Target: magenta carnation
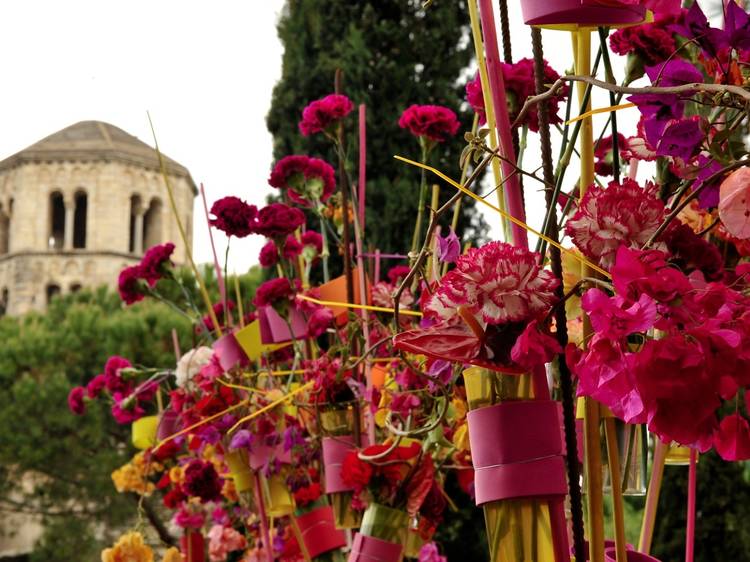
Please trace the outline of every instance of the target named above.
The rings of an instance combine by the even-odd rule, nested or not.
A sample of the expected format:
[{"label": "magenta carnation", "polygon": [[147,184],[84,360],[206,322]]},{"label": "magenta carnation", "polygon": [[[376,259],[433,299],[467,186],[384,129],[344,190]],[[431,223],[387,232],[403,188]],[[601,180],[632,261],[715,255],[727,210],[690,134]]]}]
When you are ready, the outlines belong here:
[{"label": "magenta carnation", "polygon": [[454,321],[459,319],[458,309],[459,305],[476,317],[489,324],[501,324],[531,320],[548,310],[557,299],[554,292],[559,283],[552,272],[542,269],[539,264],[539,256],[527,250],[501,242],[492,242],[480,248],[473,249],[458,258],[454,269],[444,276],[439,287],[427,302],[424,315],[442,321]]},{"label": "magenta carnation", "polygon": [[261,209],[258,214],[255,232],[269,238],[278,239],[283,239],[293,232],[305,222],[305,218],[304,213],[300,210],[281,203],[273,203]]},{"label": "magenta carnation", "polygon": [[128,305],[130,305],[143,299],[145,295],[143,291],[144,287],[141,283],[142,275],[142,269],[140,265],[135,265],[126,268],[121,271],[118,278],[118,291],[122,300]]},{"label": "magenta carnation", "polygon": [[291,155],[283,158],[276,163],[268,181],[269,185],[281,189],[287,189],[290,198],[297,203],[308,207],[312,202],[325,202],[335,190],[335,173],[333,167],[325,161],[321,159],[298,155]]},{"label": "magenta carnation", "polygon": [[234,196],[228,196],[215,201],[212,206],[210,212],[215,218],[210,219],[210,224],[229,235],[241,238],[245,237],[253,233],[253,224],[257,214],[257,208]]},{"label": "magenta carnation", "polygon": [[269,240],[261,249],[259,256],[259,262],[262,267],[271,267],[275,266],[278,262],[279,258],[279,254],[275,242]]},{"label": "magenta carnation", "polygon": [[434,105],[410,105],[402,114],[398,123],[401,128],[408,129],[415,137],[425,137],[431,141],[442,142],[453,136],[458,132],[460,125],[455,113],[447,107]]},{"label": "magenta carnation", "polygon": [[[534,71],[534,63],[532,59],[524,58],[512,64],[502,63],[502,70],[508,106],[510,121],[515,120],[527,98],[536,94]],[[552,97],[548,99],[549,117],[550,124],[556,124],[562,121],[558,114],[560,103],[565,100],[569,90],[565,85]],[[531,131],[537,132],[539,129],[538,112],[536,108],[532,108],[526,115],[523,121],[519,125],[527,125]],[[560,75],[544,60],[544,84],[551,85],[559,79]]]},{"label": "magenta carnation", "polygon": [[323,240],[321,234],[313,230],[308,230],[302,234],[301,239],[303,246],[310,246],[314,248],[317,254],[322,253],[323,247]]},{"label": "magenta carnation", "polygon": [[86,388],[79,386],[70,390],[68,397],[68,405],[71,412],[76,415],[83,415],[85,411],[85,406],[84,397],[86,393]]},{"label": "magenta carnation", "polygon": [[312,102],[304,108],[302,115],[302,119],[299,123],[300,132],[305,136],[325,131],[342,119],[352,111],[353,105],[350,99],[346,96],[338,94],[331,94],[323,98]]},{"label": "magenta carnation", "polygon": [[580,202],[578,210],[566,225],[566,234],[571,237],[576,246],[589,258],[596,261],[603,267],[609,269],[614,263],[617,250],[622,245],[631,248],[641,248],[651,237],[664,219],[666,209],[654,192],[655,186],[651,185],[644,189],[633,180],[626,178],[621,183],[611,182],[606,189],[596,186],[590,187]]},{"label": "magenta carnation", "polygon": [[477,72],[474,79],[467,82],[465,89],[466,91],[466,100],[479,117],[479,125],[484,125],[486,122],[486,116],[483,92],[482,87],[481,80],[479,72]]},{"label": "magenta carnation", "polygon": [[285,259],[290,260],[297,258],[301,254],[302,250],[302,244],[298,241],[294,235],[289,235],[286,240],[284,245],[282,254]]},{"label": "magenta carnation", "polygon": [[652,66],[664,62],[676,51],[676,44],[673,33],[667,27],[677,22],[678,18],[667,16],[658,19],[652,23],[628,27],[615,31],[610,37],[610,46],[615,53],[622,55],[635,55],[646,66]]},{"label": "magenta carnation", "polygon": [[289,281],[285,278],[275,278],[265,282],[258,287],[253,301],[256,307],[271,305],[280,301],[289,299],[295,292]]},{"label": "magenta carnation", "polygon": [[174,243],[169,242],[164,244],[156,245],[148,249],[144,255],[140,263],[142,276],[152,288],[158,280],[162,278],[172,264],[170,259],[175,247]]}]

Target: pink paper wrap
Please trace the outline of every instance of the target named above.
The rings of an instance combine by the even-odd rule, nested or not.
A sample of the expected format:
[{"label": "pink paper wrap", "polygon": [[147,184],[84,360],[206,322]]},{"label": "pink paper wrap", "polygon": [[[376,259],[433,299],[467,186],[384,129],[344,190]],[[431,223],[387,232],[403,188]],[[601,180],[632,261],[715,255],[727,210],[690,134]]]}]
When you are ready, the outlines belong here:
[{"label": "pink paper wrap", "polygon": [[394,543],[356,533],[353,542],[349,556],[348,562],[400,562],[403,557],[403,545]]},{"label": "pink paper wrap", "polygon": [[346,485],[341,477],[341,470],[344,459],[349,452],[356,449],[353,436],[339,436],[335,437],[325,437],[322,441],[322,449],[324,469],[324,475],[325,493],[329,493],[347,492],[354,489],[350,486]]},{"label": "pink paper wrap", "polygon": [[324,507],[320,507],[301,516],[295,517],[298,530],[301,536],[308,554],[311,559],[331,550],[341,548],[347,544],[345,532],[335,528],[333,510],[329,505]]},{"label": "pink paper wrap", "polygon": [[612,0],[521,0],[521,5],[524,22],[529,25],[560,25],[571,24],[592,26],[610,24],[635,24],[644,20],[646,10],[643,5],[629,5]]},{"label": "pink paper wrap", "polygon": [[157,439],[160,441],[164,440],[178,432],[183,427],[178,413],[168,407],[161,414],[157,428]]},{"label": "pink paper wrap", "polygon": [[277,459],[284,464],[291,464],[291,451],[284,451],[282,445],[271,446],[259,444],[257,445],[254,444],[248,456],[250,467],[254,470],[258,470],[265,466],[271,458]]},{"label": "pink paper wrap", "polygon": [[258,318],[260,326],[261,340],[263,344],[270,344],[287,342],[293,339],[300,339],[305,337],[307,332],[307,324],[303,315],[297,309],[291,308],[289,314],[289,324],[291,324],[292,330],[291,334],[286,320],[279,315],[271,306],[264,306],[257,309]]},{"label": "pink paper wrap", "polygon": [[472,459],[475,472],[475,484],[476,504],[481,505],[493,501],[515,498],[566,496],[567,488],[559,428],[560,424],[557,403],[549,400],[506,402],[468,412],[467,416]]},{"label": "pink paper wrap", "polygon": [[223,336],[214,342],[212,347],[217,356],[221,367],[227,371],[237,366],[244,367],[248,365],[248,360],[247,356],[242,349],[236,339],[233,333],[228,333]]}]

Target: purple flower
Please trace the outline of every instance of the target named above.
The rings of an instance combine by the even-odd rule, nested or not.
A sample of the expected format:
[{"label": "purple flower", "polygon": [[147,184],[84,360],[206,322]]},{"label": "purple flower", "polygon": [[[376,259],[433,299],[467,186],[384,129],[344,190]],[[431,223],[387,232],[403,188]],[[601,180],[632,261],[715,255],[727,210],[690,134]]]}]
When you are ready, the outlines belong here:
[{"label": "purple flower", "polygon": [[296,446],[304,446],[306,442],[304,438],[298,428],[294,426],[290,426],[284,431],[283,436],[283,448],[284,452],[290,451]]},{"label": "purple flower", "polygon": [[232,438],[229,445],[229,450],[242,449],[249,449],[251,446],[254,438],[250,431],[245,429],[243,429],[236,432]]},{"label": "purple flower", "polygon": [[205,425],[198,431],[198,435],[202,440],[204,442],[211,445],[214,445],[220,441],[221,435],[219,431],[212,425]]},{"label": "purple flower", "polygon": [[750,15],[734,1],[726,2],[724,31],[726,40],[729,46],[737,50],[750,50]]},{"label": "purple flower", "polygon": [[727,34],[722,30],[711,27],[704,13],[697,2],[694,2],[685,15],[683,24],[670,26],[670,30],[679,34],[689,39],[694,39],[706,53],[712,57],[716,57],[719,51],[723,48],[727,46]]},{"label": "purple flower", "polygon": [[698,157],[697,163],[699,168],[695,181],[692,187],[694,191],[702,188],[700,192],[698,198],[700,207],[706,209],[718,206],[719,202],[719,189],[723,176],[715,177],[710,183],[703,188],[703,184],[711,177],[723,169],[722,163],[701,153]]},{"label": "purple flower", "polygon": [[438,234],[437,239],[438,242],[439,256],[440,261],[447,263],[451,263],[456,260],[460,253],[460,243],[455,231],[451,228],[447,236],[443,237]]},{"label": "purple flower", "polygon": [[695,68],[693,64],[682,59],[671,59],[663,64],[659,64],[645,68],[646,73],[654,86],[665,87],[681,86],[687,84],[703,82],[704,78],[703,74]]},{"label": "purple flower", "polygon": [[[427,372],[429,376],[435,379],[444,385],[448,385],[451,381],[453,377],[452,363],[439,359],[434,361]],[[439,388],[436,382],[430,381],[428,384],[428,388],[430,392],[436,392]]]},{"label": "purple flower", "polygon": [[397,393],[393,395],[389,407],[391,411],[398,414],[405,419],[410,415],[412,411],[420,406],[421,402],[417,396],[413,394],[404,392],[405,393]]},{"label": "purple flower", "polygon": [[659,156],[670,156],[680,158],[687,161],[693,156],[704,140],[705,135],[701,129],[699,121],[695,119],[683,119],[671,123],[666,126],[660,139],[656,147],[656,154]]}]

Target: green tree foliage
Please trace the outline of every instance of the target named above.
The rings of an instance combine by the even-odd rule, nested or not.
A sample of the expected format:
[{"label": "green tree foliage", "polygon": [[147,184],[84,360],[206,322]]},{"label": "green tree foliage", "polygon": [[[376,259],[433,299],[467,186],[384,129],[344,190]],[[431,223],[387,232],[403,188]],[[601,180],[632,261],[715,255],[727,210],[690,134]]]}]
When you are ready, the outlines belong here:
[{"label": "green tree foliage", "polygon": [[[368,114],[367,242],[385,252],[405,252],[408,248],[418,202],[420,172],[393,159],[396,153],[419,161],[420,151],[417,141],[397,126],[400,113],[411,104],[441,104],[458,112],[466,131],[471,127],[471,115],[461,111],[465,73],[472,56],[467,7],[464,1],[436,2],[425,12],[418,0],[351,0],[288,0],[277,29],[285,48],[281,80],[276,85],[267,122],[274,139],[274,155],[277,159],[290,154],[321,155],[333,163],[335,158],[327,140],[320,135],[307,138],[301,135],[297,126],[303,108],[311,101],[332,93],[336,68],[343,70],[343,91],[357,104],[366,103]],[[454,177],[458,175],[458,159],[465,142],[459,136],[433,151],[431,162]],[[465,207],[460,227],[473,226],[467,234],[483,234],[486,227],[471,203]],[[357,158],[356,114],[349,120],[348,143],[351,161]],[[452,192],[443,191],[440,201],[445,201]]]},{"label": "green tree foliage", "polygon": [[[100,549],[111,543],[123,528],[135,523],[136,496],[117,494],[110,476],[112,471],[126,463],[136,451],[130,446],[129,426],[119,426],[114,422],[104,401],[88,402],[85,416],[75,417],[67,408],[67,394],[73,386],[84,384],[101,371],[109,356],[122,355],[135,364],[173,368],[175,361],[171,330],[176,329],[183,352],[199,343],[191,320],[166,305],[149,300],[124,308],[117,294],[105,288],[53,299],[46,313],[0,318],[0,456],[0,513],[24,512],[41,517],[45,531],[31,558],[35,562],[69,562],[75,560],[98,560]],[[248,304],[258,282],[257,271],[241,278],[244,306]],[[194,302],[205,312],[194,279],[187,272],[178,272]],[[214,279],[207,270],[207,285],[214,301],[218,303],[218,293]],[[159,282],[166,294],[179,293],[172,284]],[[234,280],[229,278],[233,294]],[[152,506],[158,515],[158,506]]]}]

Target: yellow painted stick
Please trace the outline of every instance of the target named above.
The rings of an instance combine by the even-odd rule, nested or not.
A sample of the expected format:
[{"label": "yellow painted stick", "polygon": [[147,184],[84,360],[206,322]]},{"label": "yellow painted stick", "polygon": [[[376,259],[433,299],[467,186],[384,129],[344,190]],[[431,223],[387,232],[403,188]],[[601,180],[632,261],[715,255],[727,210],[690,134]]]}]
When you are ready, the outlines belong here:
[{"label": "yellow painted stick", "polygon": [[[486,119],[490,133],[489,137],[491,150],[495,150],[498,146],[494,107],[484,55],[484,48],[476,0],[468,1],[472,33],[482,88]],[[506,207],[500,163],[498,159],[493,159],[491,164],[497,192],[498,207],[505,212]],[[511,234],[510,223],[503,217],[502,225],[503,229],[503,237],[505,241],[511,241]]]},{"label": "yellow painted stick", "polygon": [[[335,301],[324,301],[305,295],[299,294],[296,298],[314,303],[322,306],[337,307],[341,307],[379,312],[394,313],[394,309],[391,308],[375,306],[350,303]],[[399,309],[399,314],[421,317],[422,313],[418,311],[404,310]]]},{"label": "yellow painted stick", "polygon": [[620,470],[620,453],[618,447],[615,419],[609,415],[605,420],[605,432],[608,456],[609,471],[613,504],[616,556],[616,562],[627,562],[624,514],[621,477]]},{"label": "yellow painted stick", "polygon": [[[588,536],[590,552],[590,562],[604,562],[604,522],[602,468],[599,427],[600,423],[600,411],[599,404],[587,396],[584,400],[584,436],[588,515]],[[579,191],[581,198],[594,180],[593,126],[591,115],[583,119],[579,135],[580,149],[580,178]],[[579,30],[573,34],[575,68],[578,75],[590,75],[591,30]],[[584,315],[583,336],[585,342],[591,334],[591,327],[588,317]],[[587,85],[578,82],[577,87],[579,100],[583,101]],[[582,276],[588,278],[591,274],[590,268],[585,264],[582,268]],[[590,99],[586,112],[591,109]]]},{"label": "yellow painted stick", "polygon": [[276,407],[300,393],[310,389],[314,385],[315,381],[311,381],[290,392],[284,396],[272,402],[249,415],[242,418],[228,430],[227,434],[231,434],[244,423],[251,420],[260,415]]},{"label": "yellow painted stick", "polygon": [[657,437],[655,439],[653,463],[652,464],[652,471],[649,483],[640,536],[639,541],[638,550],[646,554],[650,553],[651,544],[653,535],[654,526],[664,469],[668,445],[664,443]]},{"label": "yellow painted stick", "polygon": [[597,114],[604,113],[608,113],[616,111],[633,107],[637,106],[633,103],[627,103],[623,104],[590,110],[580,115],[565,122],[565,126],[587,118]]}]

